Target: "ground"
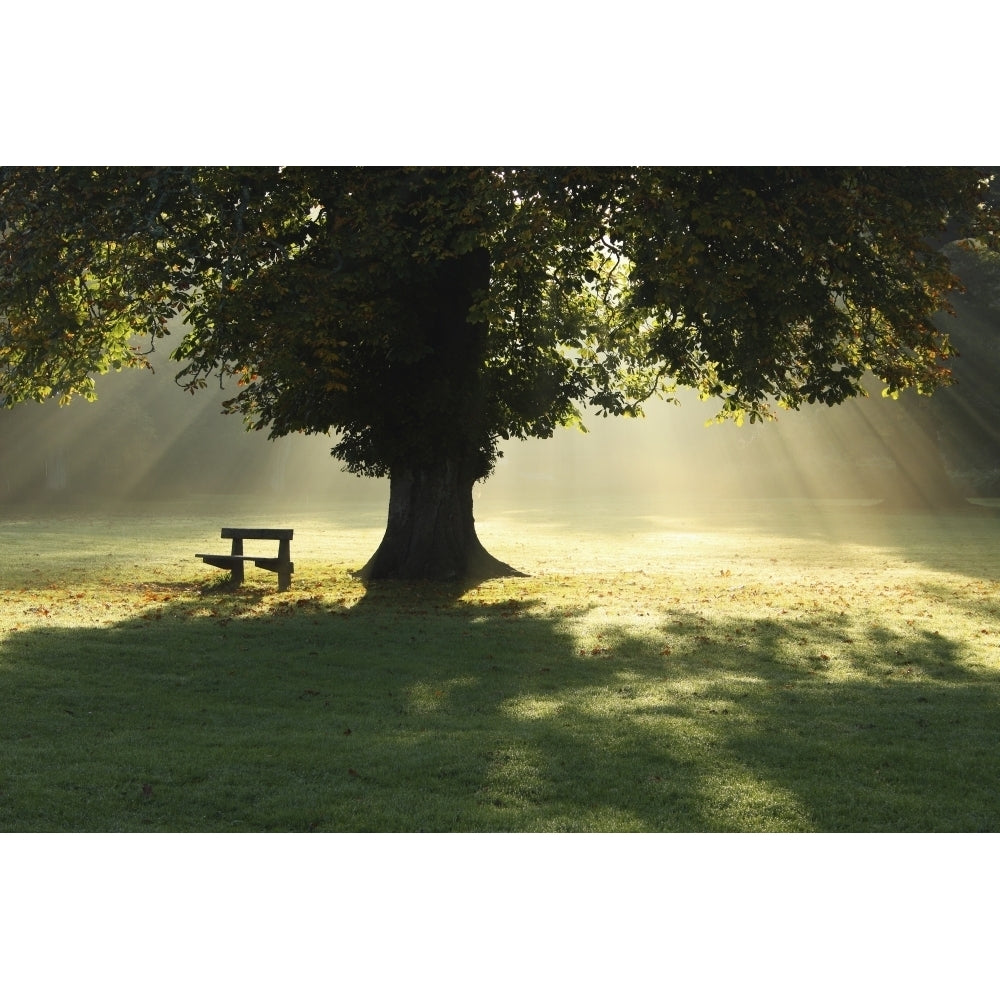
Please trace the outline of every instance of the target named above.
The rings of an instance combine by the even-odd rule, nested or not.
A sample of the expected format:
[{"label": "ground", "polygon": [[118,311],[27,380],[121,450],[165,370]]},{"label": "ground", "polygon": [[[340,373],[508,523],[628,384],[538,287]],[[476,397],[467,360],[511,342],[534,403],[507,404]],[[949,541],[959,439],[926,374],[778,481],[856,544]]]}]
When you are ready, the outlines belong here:
[{"label": "ground", "polygon": [[[481,505],[478,528],[487,547],[530,575],[472,587],[361,583],[350,576],[379,542],[381,512],[375,506],[258,512],[241,500],[209,498],[132,513],[0,511],[0,567],[5,590],[0,621],[0,685],[7,722],[0,743],[0,830],[898,830],[995,830],[1000,828],[1000,777],[991,748],[1000,718],[1000,520],[882,513],[864,506],[787,501],[714,503],[684,510],[564,501],[511,510]],[[216,585],[224,576],[193,557],[217,541],[220,525],[237,521],[295,528],[293,589],[278,595],[273,574],[248,569],[247,585],[235,594]]]}]

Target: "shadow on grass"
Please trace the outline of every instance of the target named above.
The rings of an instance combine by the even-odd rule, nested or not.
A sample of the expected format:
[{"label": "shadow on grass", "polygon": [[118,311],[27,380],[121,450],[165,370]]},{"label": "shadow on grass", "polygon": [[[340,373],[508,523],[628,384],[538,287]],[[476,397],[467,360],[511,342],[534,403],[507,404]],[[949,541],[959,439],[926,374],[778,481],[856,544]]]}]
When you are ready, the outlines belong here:
[{"label": "shadow on grass", "polygon": [[905,634],[877,627],[860,636],[843,616],[819,615],[809,620],[722,617],[654,610],[644,622],[594,627],[581,611],[544,607],[517,592],[459,595],[445,588],[387,585],[370,588],[358,604],[245,590],[237,595],[177,595],[150,613],[109,627],[44,627],[13,632],[0,649],[0,694],[5,708],[0,750],[0,830],[357,830],[688,830],[1000,830],[1000,766],[994,736],[1000,727],[1000,690],[974,639],[961,644],[915,627]]}]

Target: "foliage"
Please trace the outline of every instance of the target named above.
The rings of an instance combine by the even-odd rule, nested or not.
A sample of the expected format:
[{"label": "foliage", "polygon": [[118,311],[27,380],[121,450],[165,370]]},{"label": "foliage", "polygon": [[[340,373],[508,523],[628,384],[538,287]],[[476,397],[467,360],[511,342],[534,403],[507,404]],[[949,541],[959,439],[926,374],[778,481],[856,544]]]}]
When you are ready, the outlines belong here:
[{"label": "foliage", "polygon": [[757,413],[768,398],[794,406],[817,401],[832,404],[858,393],[861,376],[869,369],[894,393],[910,385],[926,392],[947,381],[950,344],[935,326],[935,314],[948,308],[947,295],[960,287],[945,256],[933,252],[926,239],[944,229],[952,214],[970,214],[983,193],[973,171],[902,169],[778,169],[682,171],[650,176],[644,198],[628,203],[635,214],[627,226],[636,230],[647,219],[645,241],[629,250],[636,263],[640,296],[656,308],[660,322],[655,348],[677,368],[695,365],[706,393],[724,398],[724,411]]},{"label": "foliage", "polygon": [[144,363],[173,315],[184,315],[188,331],[176,350],[192,390],[213,374],[237,383],[228,407],[273,435],[334,430],[341,436],[334,452],[356,473],[383,475],[453,456],[477,479],[490,474],[505,438],[548,437],[558,425],[580,421],[587,406],[605,414],[639,414],[644,400],[684,384],[719,399],[722,416],[761,418],[773,404],[833,403],[858,393],[869,369],[893,392],[912,386],[926,392],[948,382],[950,345],[933,320],[957,285],[947,259],[926,241],[946,227],[996,243],[997,220],[982,171],[962,168],[708,168],[394,169],[296,168],[8,168],[0,172],[0,395],[7,404],[49,396],[93,395],[93,372]]}]

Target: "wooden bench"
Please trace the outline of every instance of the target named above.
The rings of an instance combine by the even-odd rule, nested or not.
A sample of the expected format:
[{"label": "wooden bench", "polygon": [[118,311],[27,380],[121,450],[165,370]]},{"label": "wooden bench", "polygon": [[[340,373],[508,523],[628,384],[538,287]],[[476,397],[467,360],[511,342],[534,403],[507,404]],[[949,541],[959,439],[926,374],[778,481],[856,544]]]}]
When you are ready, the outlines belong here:
[{"label": "wooden bench", "polygon": [[[277,573],[279,593],[289,589],[294,566],[290,558],[290,542],[293,536],[293,529],[258,528],[221,528],[221,538],[232,540],[231,552],[227,555],[196,553],[196,558],[201,558],[206,564],[231,571],[233,586],[238,587],[244,582],[244,567],[246,562],[253,562],[257,567]],[[245,539],[264,540],[277,540],[279,544],[277,557],[244,555],[243,544]]]}]

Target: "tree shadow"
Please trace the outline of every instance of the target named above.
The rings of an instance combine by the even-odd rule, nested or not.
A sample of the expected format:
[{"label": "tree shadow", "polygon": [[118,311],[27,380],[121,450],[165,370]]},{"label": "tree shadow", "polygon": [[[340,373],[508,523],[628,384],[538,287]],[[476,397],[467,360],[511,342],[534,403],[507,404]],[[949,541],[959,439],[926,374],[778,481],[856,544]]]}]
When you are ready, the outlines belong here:
[{"label": "tree shadow", "polygon": [[0,830],[482,830],[487,831],[1000,830],[1000,766],[993,751],[1000,715],[997,682],[976,636],[963,643],[921,628],[868,627],[827,611],[803,618],[704,615],[652,607],[641,620],[593,622],[599,608],[559,608],[511,584],[479,593],[442,585],[378,584],[353,603],[314,596],[237,594],[178,597],[157,617],[143,615],[109,627],[20,628],[0,645],[0,691],[7,717],[0,741]]}]

